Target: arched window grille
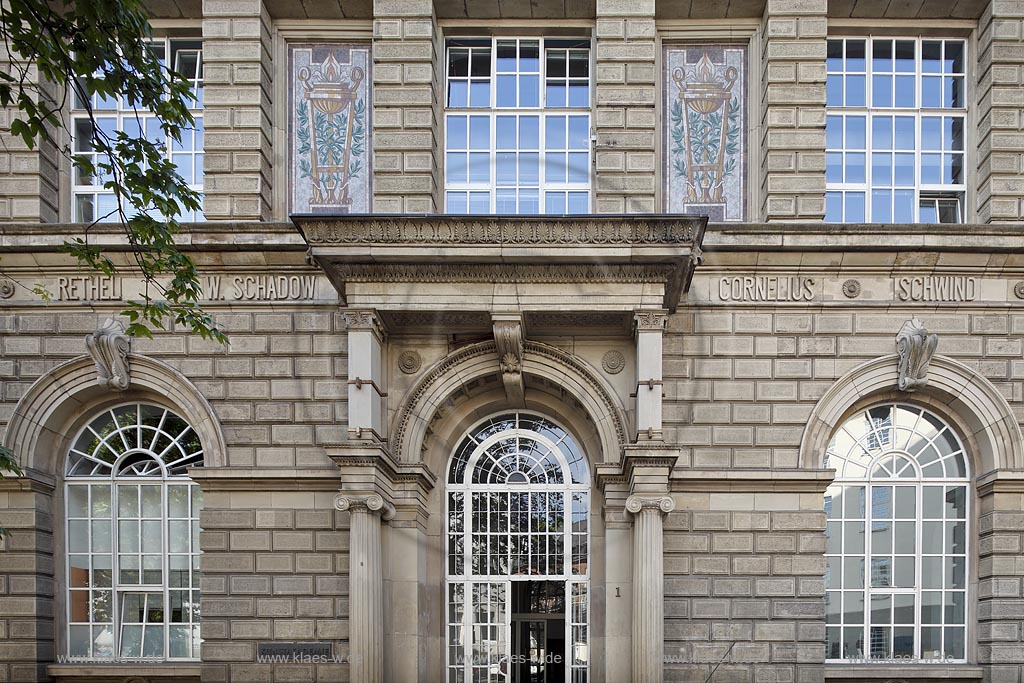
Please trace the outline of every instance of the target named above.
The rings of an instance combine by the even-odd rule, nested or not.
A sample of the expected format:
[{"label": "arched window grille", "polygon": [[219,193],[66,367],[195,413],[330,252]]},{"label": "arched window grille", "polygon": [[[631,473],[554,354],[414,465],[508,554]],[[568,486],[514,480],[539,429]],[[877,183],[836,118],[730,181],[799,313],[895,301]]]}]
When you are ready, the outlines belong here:
[{"label": "arched window grille", "polygon": [[827,525],[826,612],[827,660],[966,661],[968,556],[970,484],[965,447],[952,427],[930,411],[910,404],[882,404],[857,413],[840,426],[829,445],[824,466],[837,469],[837,477],[824,496]]},{"label": "arched window grille", "polygon": [[199,659],[199,514],[202,492],[187,478],[187,467],[203,466],[203,448],[195,431],[176,413],[154,405],[135,403],[108,409],[94,417],[80,433],[69,451],[65,473],[66,516],[68,656],[95,659]]},{"label": "arched window grille", "polygon": [[565,663],[565,680],[580,683],[587,681],[588,663],[589,470],[584,454],[569,432],[546,418],[520,411],[491,418],[471,430],[457,448],[450,463],[446,487],[448,624],[447,635],[447,679],[450,683],[476,681],[488,683],[510,680],[509,648],[512,641],[512,613],[531,610],[564,615],[565,653],[558,653]]}]

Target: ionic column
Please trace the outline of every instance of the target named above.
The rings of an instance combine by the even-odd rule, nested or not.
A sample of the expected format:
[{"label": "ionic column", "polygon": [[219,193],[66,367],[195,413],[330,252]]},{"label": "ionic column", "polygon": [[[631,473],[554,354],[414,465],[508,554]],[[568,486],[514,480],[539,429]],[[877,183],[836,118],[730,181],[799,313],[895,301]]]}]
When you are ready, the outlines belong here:
[{"label": "ionic column", "polygon": [[645,497],[634,495],[628,498],[625,505],[626,512],[633,517],[633,594],[632,631],[632,683],[660,683],[663,679],[664,596],[663,533],[663,516],[674,509],[675,503],[671,496]]},{"label": "ionic column", "polygon": [[384,661],[384,615],[381,523],[394,517],[395,509],[378,494],[360,496],[339,494],[335,499],[335,509],[350,512],[349,584],[350,680],[354,683],[383,683]]},{"label": "ionic column", "polygon": [[636,407],[636,441],[659,441],[663,440],[662,421],[663,381],[663,336],[667,321],[667,310],[639,310],[635,314],[636,357],[637,366]]}]

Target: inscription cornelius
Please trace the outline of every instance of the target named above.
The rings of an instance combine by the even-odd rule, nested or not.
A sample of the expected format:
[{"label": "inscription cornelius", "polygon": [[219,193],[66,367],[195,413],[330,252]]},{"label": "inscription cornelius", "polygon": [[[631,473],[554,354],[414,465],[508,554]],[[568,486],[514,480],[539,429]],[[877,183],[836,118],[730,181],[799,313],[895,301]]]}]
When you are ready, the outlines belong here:
[{"label": "inscription cornelius", "polygon": [[815,296],[814,288],[817,281],[813,278],[799,277],[745,276],[741,277],[724,277],[719,280],[719,296],[722,301],[751,302],[761,301],[784,302],[814,301]]}]

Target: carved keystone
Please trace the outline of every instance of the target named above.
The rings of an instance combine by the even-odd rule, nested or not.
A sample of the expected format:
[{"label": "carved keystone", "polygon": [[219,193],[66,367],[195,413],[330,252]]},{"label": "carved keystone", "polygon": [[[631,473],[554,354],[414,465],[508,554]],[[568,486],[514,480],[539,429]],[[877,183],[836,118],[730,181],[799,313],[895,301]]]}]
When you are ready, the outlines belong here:
[{"label": "carved keystone", "polygon": [[120,321],[108,318],[96,331],[85,337],[86,347],[97,368],[97,381],[101,386],[122,391],[126,390],[130,383],[130,370],[128,358],[130,339],[125,333],[125,328]]},{"label": "carved keystone", "polygon": [[522,318],[516,314],[508,316],[495,316],[493,328],[501,375],[508,399],[511,405],[521,407],[525,406],[525,389],[522,371],[522,364],[524,351]]},{"label": "carved keystone", "polygon": [[928,380],[927,375],[929,364],[938,344],[938,336],[934,334],[929,334],[917,317],[905,322],[896,337],[896,342],[898,357],[898,388],[903,391],[912,392],[927,385]]}]

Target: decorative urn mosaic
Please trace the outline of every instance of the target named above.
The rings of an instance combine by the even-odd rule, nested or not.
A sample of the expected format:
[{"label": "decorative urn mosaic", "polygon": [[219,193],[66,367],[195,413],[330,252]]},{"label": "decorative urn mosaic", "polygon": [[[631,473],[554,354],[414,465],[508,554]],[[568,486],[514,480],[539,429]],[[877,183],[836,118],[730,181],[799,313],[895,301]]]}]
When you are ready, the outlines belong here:
[{"label": "decorative urn mosaic", "polygon": [[746,48],[742,46],[691,45],[671,47],[666,50],[666,74],[671,80],[666,89],[667,211],[704,214],[717,221],[739,221],[745,218],[745,128]]},{"label": "decorative urn mosaic", "polygon": [[291,46],[292,79],[290,99],[292,110],[290,150],[291,184],[291,213],[361,213],[370,211],[369,180],[370,176],[368,146],[369,124],[368,87],[369,49],[354,46],[323,45],[319,46]]}]

